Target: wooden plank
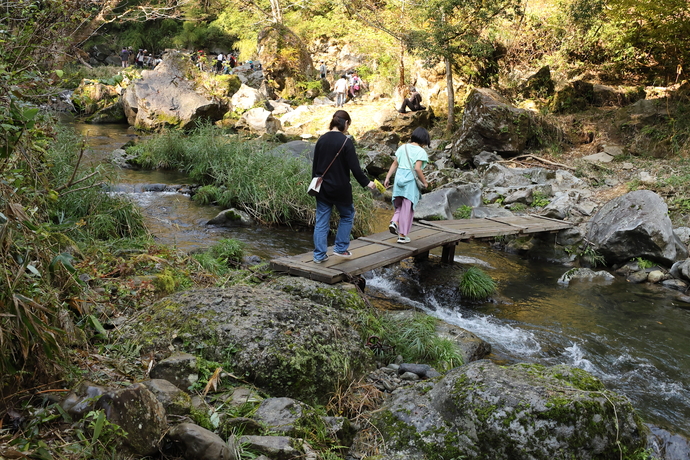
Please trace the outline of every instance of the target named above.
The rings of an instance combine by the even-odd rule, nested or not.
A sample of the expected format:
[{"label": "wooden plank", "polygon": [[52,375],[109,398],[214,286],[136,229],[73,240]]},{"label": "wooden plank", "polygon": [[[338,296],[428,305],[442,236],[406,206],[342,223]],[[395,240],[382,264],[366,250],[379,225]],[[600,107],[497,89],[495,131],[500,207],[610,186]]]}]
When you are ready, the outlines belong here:
[{"label": "wooden plank", "polygon": [[[358,240],[364,241],[379,245],[384,245],[388,247],[395,248],[399,248],[410,252],[414,251],[414,248],[408,247],[404,245],[399,244],[396,242],[382,241],[378,241],[372,238],[368,237],[359,237]],[[397,237],[396,240],[397,242]]]},{"label": "wooden plank", "polygon": [[568,226],[564,228],[567,228],[571,227],[574,225],[572,223],[562,220],[560,220],[539,215],[531,215],[531,217],[546,220],[563,225],[564,225]]},{"label": "wooden plank", "polygon": [[435,223],[438,221],[432,222],[424,220],[420,220],[420,222],[426,225],[432,226],[432,227],[441,229],[447,232],[455,233],[459,235],[464,235],[466,232],[463,230],[457,230],[447,226],[445,226],[441,224]]},{"label": "wooden plank", "polygon": [[524,226],[509,222],[508,219],[500,218],[502,219],[494,218],[485,218],[489,221],[495,222],[519,228],[523,230],[527,229],[529,227],[524,227]]},{"label": "wooden plank", "polygon": [[337,267],[352,276],[357,275],[379,268],[393,264],[412,256],[414,254],[407,251],[400,250],[399,248],[388,248],[385,252],[377,255],[372,255],[363,257],[342,259],[343,260]]},{"label": "wooden plank", "polygon": [[332,270],[322,266],[322,264],[316,264],[312,263],[308,265],[292,261],[284,261],[275,260],[270,263],[270,268],[279,272],[284,272],[291,275],[295,275],[314,280],[331,284],[338,282],[345,278],[345,275],[342,271]]}]

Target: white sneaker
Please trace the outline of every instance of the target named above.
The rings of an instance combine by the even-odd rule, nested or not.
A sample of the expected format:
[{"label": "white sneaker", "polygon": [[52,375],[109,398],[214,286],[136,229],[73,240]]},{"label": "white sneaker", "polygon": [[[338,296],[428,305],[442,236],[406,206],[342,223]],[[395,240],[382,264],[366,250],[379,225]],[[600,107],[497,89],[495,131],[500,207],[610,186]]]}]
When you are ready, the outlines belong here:
[{"label": "white sneaker", "polygon": [[406,244],[411,242],[411,239],[407,236],[399,236],[397,240],[397,243],[402,244]]}]

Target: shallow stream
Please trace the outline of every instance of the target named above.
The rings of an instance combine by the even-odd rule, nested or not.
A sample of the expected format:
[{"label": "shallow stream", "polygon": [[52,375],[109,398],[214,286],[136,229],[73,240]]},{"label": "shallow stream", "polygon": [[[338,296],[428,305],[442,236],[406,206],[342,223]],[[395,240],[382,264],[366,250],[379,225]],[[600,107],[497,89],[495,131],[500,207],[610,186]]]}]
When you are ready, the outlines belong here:
[{"label": "shallow stream", "polygon": [[[608,388],[628,396],[645,421],[690,439],[690,311],[675,304],[672,294],[662,288],[630,284],[620,277],[609,283],[573,283],[569,288],[558,285],[557,280],[569,267],[529,260],[494,250],[480,243],[462,243],[456,250],[456,262],[478,264],[498,282],[501,301],[476,304],[463,304],[436,285],[444,268],[433,266],[422,274],[401,279],[399,270],[385,269],[366,275],[368,294],[389,303],[412,306],[472,332],[491,344],[493,348],[491,359],[504,363],[531,362],[548,365],[564,363],[587,370],[603,380]],[[180,174],[123,170],[117,181],[116,190],[129,196],[142,207],[148,226],[159,242],[176,246],[184,250],[208,246],[221,238],[235,238],[247,243],[247,253],[265,259],[308,252],[312,249],[311,233],[271,228],[213,229],[204,224],[219,212],[219,208],[196,205],[186,196],[175,193],[143,192],[142,185],[151,183],[184,184],[187,179]],[[124,125],[78,125],[74,128],[87,138],[89,160],[97,163],[136,135]],[[384,214],[379,231],[385,231],[388,217]]]}]

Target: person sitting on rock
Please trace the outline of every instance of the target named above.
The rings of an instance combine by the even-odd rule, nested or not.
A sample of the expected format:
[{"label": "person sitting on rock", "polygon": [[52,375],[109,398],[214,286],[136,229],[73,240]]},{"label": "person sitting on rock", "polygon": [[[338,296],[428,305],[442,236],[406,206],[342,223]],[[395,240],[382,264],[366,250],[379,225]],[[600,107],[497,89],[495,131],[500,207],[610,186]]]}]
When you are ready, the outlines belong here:
[{"label": "person sitting on rock", "polygon": [[426,108],[421,105],[422,98],[421,96],[414,86],[410,86],[410,93],[408,97],[404,99],[403,103],[400,109],[399,108],[399,113],[406,113],[406,109],[409,108],[411,112],[423,110]]}]

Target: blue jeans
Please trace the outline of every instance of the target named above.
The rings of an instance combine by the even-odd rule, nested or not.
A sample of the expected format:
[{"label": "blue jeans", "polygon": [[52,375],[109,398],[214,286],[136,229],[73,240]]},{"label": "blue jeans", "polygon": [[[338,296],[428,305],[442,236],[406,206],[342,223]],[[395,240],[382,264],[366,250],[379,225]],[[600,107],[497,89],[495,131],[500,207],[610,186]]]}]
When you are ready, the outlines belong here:
[{"label": "blue jeans", "polygon": [[327,249],[327,239],[330,228],[330,218],[333,206],[335,205],[339,213],[340,217],[335,239],[334,251],[339,252],[347,251],[349,247],[351,230],[354,222],[355,212],[354,204],[344,205],[346,204],[332,204],[322,201],[317,198],[315,225],[313,239],[315,248],[313,254],[314,260],[321,260],[326,257]]}]

